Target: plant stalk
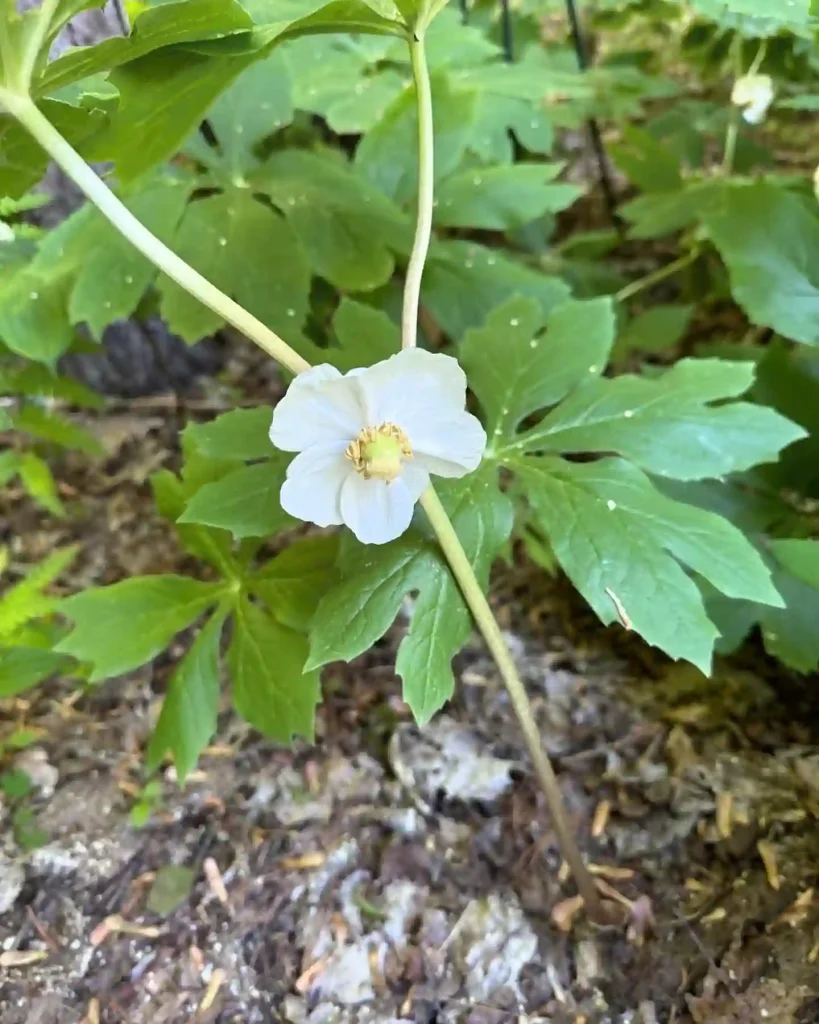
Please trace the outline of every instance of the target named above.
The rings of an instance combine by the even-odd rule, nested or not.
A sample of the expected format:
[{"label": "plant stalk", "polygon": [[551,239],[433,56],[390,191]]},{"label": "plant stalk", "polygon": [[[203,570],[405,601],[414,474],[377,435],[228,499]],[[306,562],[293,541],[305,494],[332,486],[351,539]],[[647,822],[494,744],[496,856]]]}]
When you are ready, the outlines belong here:
[{"label": "plant stalk", "polygon": [[44,0],[37,12],[37,19],[34,30],[22,57],[19,69],[19,79],[17,86],[21,92],[30,93],[31,82],[38,56],[45,42],[55,14],[59,6],[60,0]]},{"label": "plant stalk", "polygon": [[39,110],[31,98],[1,89],[0,103],[30,132],[52,159],[81,190],[103,215],[135,248],[167,276],[255,343],[294,374],[310,369],[310,364],[274,332],[190,266],[148,230],[127,208]]},{"label": "plant stalk", "polygon": [[416,347],[422,278],[431,240],[433,216],[434,192],[434,139],[432,97],[423,36],[413,38],[409,45],[417,98],[419,139],[417,220],[413,246],[407,269],[404,293],[402,320],[402,348]]},{"label": "plant stalk", "polygon": [[663,267],[625,286],[615,294],[614,298],[619,302],[623,302],[658,283],[694,262],[699,255],[699,248],[695,247],[677,259]]},{"label": "plant stalk", "polygon": [[550,812],[562,853],[572,873],[589,915],[598,921],[603,919],[602,906],[593,880],[585,864],[566,815],[559,783],[548,755],[543,747],[531,704],[505,640],[457,534],[435,490],[430,486],[421,498],[421,503],[477,625],[498,667],[516,714]]}]

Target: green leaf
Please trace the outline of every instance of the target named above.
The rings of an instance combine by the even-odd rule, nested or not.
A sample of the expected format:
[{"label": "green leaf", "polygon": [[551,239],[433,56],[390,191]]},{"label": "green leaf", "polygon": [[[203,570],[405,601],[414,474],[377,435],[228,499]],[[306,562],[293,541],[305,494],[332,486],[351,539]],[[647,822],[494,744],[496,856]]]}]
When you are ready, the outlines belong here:
[{"label": "green leaf", "polygon": [[560,278],[548,276],[513,260],[502,253],[471,242],[452,241],[437,244],[432,249],[423,280],[422,303],[449,337],[458,341],[469,328],[481,326],[494,309],[516,294],[537,300],[545,313],[569,296],[569,288]]},{"label": "green leaf", "polygon": [[754,365],[747,362],[729,362],[715,359],[685,360],[653,379],[625,375],[614,379],[602,378],[585,382],[516,444],[523,449],[558,453],[617,452],[656,475],[688,480],[717,477],[767,461],[775,461],[781,448],[806,435],[804,430],[768,408],[749,403],[712,404],[742,394],[753,383]]},{"label": "green leaf", "polygon": [[324,0],[244,0],[244,5],[259,27],[254,35],[262,45],[275,38],[294,38],[300,35],[327,32],[373,33],[378,34],[406,36],[406,28],[400,18],[394,4],[385,0],[334,0],[328,3]]},{"label": "green leaf", "polygon": [[670,192],[682,189],[684,184],[677,157],[666,145],[656,139],[648,132],[630,125],[625,125],[621,130],[622,143],[611,148],[612,156],[620,168],[640,190],[647,193]]},{"label": "green leaf", "polygon": [[[435,541],[416,528],[397,540],[376,548],[353,544],[342,566],[342,580],[321,602],[311,624],[310,667],[336,660],[350,660],[369,649],[388,630],[408,593],[418,592],[409,630],[398,651],[397,670],[404,680],[404,695],[419,722],[426,722],[450,697],[455,686],[450,662],[470,634],[471,617]],[[469,558],[484,586],[491,562],[508,537],[512,526],[511,502],[498,490],[494,470],[489,468],[441,489],[441,496]]]},{"label": "green leaf", "polygon": [[780,539],[771,541],[770,549],[780,565],[796,578],[807,585],[819,590],[819,541],[810,539]]},{"label": "green leaf", "polygon": [[632,317],[620,331],[612,353],[613,359],[621,359],[633,352],[654,353],[667,350],[677,344],[686,332],[696,306],[686,304],[660,304],[652,307]]},{"label": "green leaf", "polygon": [[169,864],[162,867],[157,873],[147,898],[147,908],[150,912],[164,916],[171,914],[189,899],[195,876],[194,870],[186,866]]},{"label": "green leaf", "polygon": [[18,472],[22,483],[26,491],[42,508],[56,516],[61,516],[65,515],[65,509],[59,496],[55,479],[47,463],[33,452],[24,452],[19,458]]},{"label": "green leaf", "polygon": [[115,69],[109,80],[119,93],[119,104],[109,129],[95,144],[94,155],[96,159],[114,160],[120,182],[129,183],[173,156],[203,119],[207,110],[216,98],[249,63],[250,58],[241,57],[231,58],[214,57],[172,49],[159,51]]},{"label": "green leaf", "polygon": [[43,592],[66,570],[76,556],[78,548],[74,545],[56,551],[29,569],[24,579],[5,590],[0,600],[0,642],[8,642],[19,629],[35,619],[50,615],[56,607],[57,600]]},{"label": "green leaf", "polygon": [[808,344],[819,344],[819,222],[815,201],[809,202],[772,184],[761,182],[725,191],[720,204],[709,206],[704,212],[705,225],[709,235],[719,250],[730,271],[732,294],[754,323],[770,327],[788,338]]},{"label": "green leaf", "polygon": [[[232,539],[229,532],[202,526],[180,525],[177,521],[184,511],[187,500],[202,484],[201,480],[183,482],[167,469],[152,475],[151,482],[158,510],[163,517],[174,523],[178,537],[186,550],[214,566],[221,575],[231,581],[237,578],[240,570],[232,554]],[[185,473],[189,472],[192,463],[200,460],[186,455]]]},{"label": "green leaf", "polygon": [[709,594],[706,607],[723,633],[724,641],[719,648],[729,654],[738,647],[755,625],[759,624],[766,652],[800,673],[814,672],[819,666],[819,634],[815,628],[819,616],[819,541],[807,539],[780,539],[770,541],[769,549],[774,561],[773,580],[784,601],[785,608],[772,608],[749,602],[726,601]]},{"label": "green leaf", "polygon": [[779,28],[790,28],[807,27],[811,21],[810,0],[693,0],[694,5],[707,15],[721,21],[731,14],[752,23],[755,28],[773,36]]},{"label": "green leaf", "polygon": [[216,733],[220,694],[220,675],[219,664],[220,642],[225,616],[217,611],[204,626],[171,676],[159,719],[146,751],[146,763],[149,771],[155,770],[168,752],[172,755],[179,784],[183,785],[188,775],[195,767],[201,753]]},{"label": "green leaf", "polygon": [[182,523],[194,523],[229,530],[235,538],[272,536],[294,523],[281,507],[280,491],[284,482],[289,457],[277,456],[263,463],[246,466],[229,473],[216,482],[206,484],[195,493],[178,521]]},{"label": "green leaf", "polygon": [[295,734],[313,739],[315,708],[320,698],[318,672],[304,670],[307,654],[307,640],[303,635],[280,624],[246,599],[242,599],[237,607],[233,637],[228,656],[233,688],[233,700],[236,711],[257,729],[281,743],[290,743]]},{"label": "green leaf", "polygon": [[388,358],[398,352],[401,347],[399,328],[385,312],[344,297],[333,318],[333,330],[340,344],[321,347],[311,343],[299,343],[299,351],[314,364],[329,363],[345,373],[355,368],[364,367]]},{"label": "green leaf", "polygon": [[[365,135],[356,151],[355,164],[367,181],[384,194],[399,203],[408,203],[417,193],[417,158],[407,159],[407,154],[416,154],[418,146],[417,108],[414,88],[408,86],[389,107],[380,122]],[[454,91],[446,74],[440,72],[431,76],[434,111],[436,181],[440,181],[456,169],[463,157],[475,118],[475,94],[468,91]]]},{"label": "green leaf", "polygon": [[254,179],[284,216],[303,247],[315,272],[342,290],[369,291],[386,283],[392,276],[395,264],[393,253],[406,251],[410,244],[410,229],[407,219],[393,203],[370,186],[346,164],[319,154],[295,150],[286,150],[276,154],[267,162]]},{"label": "green leaf", "polygon": [[[71,293],[69,304],[69,316],[72,324],[87,323],[93,335],[100,340],[105,327],[116,320],[126,319],[134,313],[145,292],[157,274],[156,267],[144,257],[100,214],[95,211],[90,215],[85,231],[85,249]],[[133,194],[122,196],[124,203],[144,226],[166,244],[172,244],[176,230],[192,191],[193,181],[164,177],[149,182]]]},{"label": "green leaf", "polygon": [[0,698],[12,697],[44,681],[63,669],[69,664],[68,659],[51,651],[27,647],[0,648]]},{"label": "green leaf", "polygon": [[201,454],[214,459],[240,460],[245,461],[270,458],[273,450],[269,437],[269,432],[272,419],[272,410],[268,405],[252,408],[234,409],[206,423],[199,424],[189,423],[185,429],[185,436]]},{"label": "green leaf", "polygon": [[247,183],[245,176],[259,164],[255,148],[267,136],[292,122],[294,113],[288,71],[281,56],[275,52],[243,71],[233,84],[219,96],[216,102],[207,112],[207,121],[216,139],[217,147],[199,146],[196,152],[196,156],[204,156],[207,165],[221,170],[229,180],[241,186]]},{"label": "green leaf", "polygon": [[[174,247],[179,256],[275,331],[286,336],[297,331],[303,322],[308,304],[310,271],[300,246],[287,222],[255,199],[248,190],[235,189],[191,202],[184,214]],[[161,311],[171,330],[192,342],[215,332],[222,324],[221,318],[164,275],[157,284],[161,293]]]},{"label": "green leaf", "polygon": [[38,273],[26,268],[0,282],[0,336],[10,350],[27,358],[53,366],[59,356],[67,350],[74,338],[74,331],[65,315],[72,282],[68,275],[45,281]]},{"label": "green leaf", "polygon": [[712,204],[719,204],[722,194],[731,188],[718,178],[688,183],[685,187],[671,191],[645,194],[624,205],[620,212],[632,225],[630,236],[637,239],[650,239],[666,236],[689,226],[702,217]]},{"label": "green leaf", "polygon": [[94,666],[89,681],[94,682],[123,674],[151,660],[169,645],[175,635],[193,623],[207,608],[218,600],[223,590],[223,584],[206,583],[174,574],[131,578],[108,586],[92,588],[72,596],[62,602],[60,609],[75,624],[73,629],[55,649]]},{"label": "green leaf", "polygon": [[581,464],[549,458],[517,460],[514,467],[525,489],[536,521],[546,534],[565,572],[605,624],[618,620],[618,604],[634,631],[675,659],[684,658],[708,673],[717,630],[706,615],[701,594],[683,566],[700,575],[727,596],[780,606],[782,602],[758,553],[740,532],[721,516],[664,497],[640,470],[617,458]]},{"label": "green leaf", "polygon": [[[48,156],[26,129],[10,115],[0,113],[0,196],[20,197],[42,178],[48,163]],[[57,100],[45,100],[38,104],[41,111],[66,140],[85,155],[85,146],[91,142],[104,127],[106,118],[102,111],[79,108]]]},{"label": "green leaf", "polygon": [[446,179],[438,189],[435,220],[438,227],[468,227],[503,231],[524,225],[546,214],[563,210],[582,193],[575,185],[551,183],[565,165],[557,163],[519,163],[512,166],[503,166],[463,172]]},{"label": "green leaf", "polygon": [[461,358],[468,375],[470,386],[479,399],[486,414],[487,431],[496,446],[499,438],[511,440],[523,419],[534,412],[553,405],[592,374],[601,373],[607,361],[614,335],[614,316],[612,302],[607,298],[584,301],[569,301],[553,307],[547,318],[536,300],[516,297],[491,312],[484,326],[467,331],[463,339]]},{"label": "green leaf", "polygon": [[242,5],[234,0],[171,0],[160,4],[145,7],[135,21],[133,30],[129,36],[106,39],[94,46],[72,49],[49,65],[39,85],[41,92],[52,92],[65,85],[114,68],[165,47],[217,38],[247,31],[253,27],[253,21]]},{"label": "green leaf", "polygon": [[553,150],[554,133],[551,121],[539,104],[528,99],[496,94],[479,90],[477,94],[474,125],[469,140],[469,149],[476,154],[484,164],[511,164],[515,156],[512,132],[524,149],[531,153],[547,155]]},{"label": "green leaf", "polygon": [[293,629],[307,631],[319,601],[336,581],[338,575],[335,564],[338,551],[338,542],[336,534],[306,538],[293,542],[248,580],[249,590],[262,599],[279,622]]}]

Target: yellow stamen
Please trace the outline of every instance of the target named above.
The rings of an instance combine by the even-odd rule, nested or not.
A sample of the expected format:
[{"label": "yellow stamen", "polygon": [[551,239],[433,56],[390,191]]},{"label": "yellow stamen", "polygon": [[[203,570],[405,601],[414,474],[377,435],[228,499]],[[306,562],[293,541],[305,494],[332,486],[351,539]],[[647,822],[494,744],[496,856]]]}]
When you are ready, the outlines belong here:
[{"label": "yellow stamen", "polygon": [[386,422],[377,427],[364,428],[355,440],[350,443],[345,453],[346,457],[352,461],[356,470],[367,479],[375,477],[390,482],[396,479],[401,473],[402,462],[413,457],[412,448],[405,433],[393,423]]}]

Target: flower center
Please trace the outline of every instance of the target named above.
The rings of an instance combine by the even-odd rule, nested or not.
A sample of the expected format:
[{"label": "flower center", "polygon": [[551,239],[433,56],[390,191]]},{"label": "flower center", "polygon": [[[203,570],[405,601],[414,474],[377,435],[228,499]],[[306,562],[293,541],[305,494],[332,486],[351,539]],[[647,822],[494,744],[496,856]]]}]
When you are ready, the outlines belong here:
[{"label": "flower center", "polygon": [[386,422],[377,427],[364,428],[355,440],[351,442],[345,452],[346,458],[353,462],[355,469],[367,479],[375,477],[390,482],[396,479],[401,473],[402,463],[413,456],[412,448],[406,435],[397,425]]}]

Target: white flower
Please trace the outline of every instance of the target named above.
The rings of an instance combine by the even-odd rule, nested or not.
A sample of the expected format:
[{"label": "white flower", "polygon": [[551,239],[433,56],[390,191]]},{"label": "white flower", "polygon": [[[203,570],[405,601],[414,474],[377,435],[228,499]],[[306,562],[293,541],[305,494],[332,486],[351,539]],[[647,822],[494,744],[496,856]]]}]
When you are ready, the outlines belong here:
[{"label": "white flower", "polygon": [[814,192],[819,201],[819,166],[816,167],[813,178]]},{"label": "white flower", "polygon": [[415,504],[429,484],[430,474],[446,477],[461,477],[479,466],[487,439],[478,419],[465,411],[466,377],[454,358],[413,348],[405,350],[369,368],[352,370],[345,376],[326,363],[297,376],[275,409],[269,435],[276,448],[299,453],[290,465],[281,493],[281,505],[291,516],[323,526],[346,524],[362,543],[383,544],[401,535],[410,524]]},{"label": "white flower", "polygon": [[773,82],[770,76],[757,74],[748,74],[737,79],[734,85],[731,98],[734,105],[742,109],[744,120],[752,125],[761,124],[774,98],[774,91]]}]

